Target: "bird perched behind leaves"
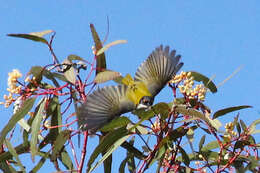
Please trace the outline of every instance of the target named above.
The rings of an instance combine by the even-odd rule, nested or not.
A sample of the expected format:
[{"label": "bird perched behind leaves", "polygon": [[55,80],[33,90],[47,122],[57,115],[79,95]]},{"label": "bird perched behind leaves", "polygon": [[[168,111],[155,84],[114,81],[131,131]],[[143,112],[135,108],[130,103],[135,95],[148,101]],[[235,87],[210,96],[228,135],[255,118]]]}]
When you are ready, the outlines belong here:
[{"label": "bird perched behind leaves", "polygon": [[169,46],[164,47],[160,46],[153,51],[149,56],[139,67],[135,75],[134,80],[129,74],[122,80],[122,84],[114,86],[108,86],[96,90],[88,96],[86,102],[81,105],[78,111],[78,125],[81,130],[88,130],[92,133],[102,127],[110,121],[116,117],[124,113],[132,111],[136,109],[142,108],[146,108],[152,105],[155,96],[159,93],[178,71],[183,65],[183,63],[179,61],[181,57],[180,55],[176,55],[176,50],[169,51]]}]

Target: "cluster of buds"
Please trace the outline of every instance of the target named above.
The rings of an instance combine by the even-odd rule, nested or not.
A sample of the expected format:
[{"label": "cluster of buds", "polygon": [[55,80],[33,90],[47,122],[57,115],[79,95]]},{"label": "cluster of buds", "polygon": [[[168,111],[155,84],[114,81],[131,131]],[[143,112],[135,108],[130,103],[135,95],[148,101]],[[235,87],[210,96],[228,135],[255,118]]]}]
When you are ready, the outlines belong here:
[{"label": "cluster of buds", "polygon": [[156,133],[160,131],[161,130],[160,123],[160,121],[159,123],[157,119],[151,126],[153,132]]},{"label": "cluster of buds", "polygon": [[174,78],[169,82],[174,83],[180,83],[180,82],[192,77],[191,74],[191,72],[187,72],[189,73],[182,71],[181,72],[179,75],[175,75]]},{"label": "cluster of buds", "polygon": [[[183,94],[190,99],[194,99],[196,98],[202,101],[204,101],[207,90],[203,84],[195,85],[197,86],[193,87],[194,85],[194,79],[192,75],[191,77],[191,72],[183,72],[183,70],[180,74],[175,76],[170,82],[173,83],[177,83],[181,93]],[[183,84],[180,84],[180,82],[183,82]]]},{"label": "cluster of buds", "polygon": [[234,131],[234,124],[231,122],[230,122],[225,125],[225,129],[226,133],[225,132],[224,139],[226,139],[227,141],[232,140],[230,139],[238,134]]},{"label": "cluster of buds", "polygon": [[168,147],[165,153],[163,162],[163,166],[168,167],[170,166],[170,163],[172,159],[172,154],[173,148],[169,147],[169,149]]},{"label": "cluster of buds", "polygon": [[7,88],[7,92],[8,91],[13,94],[19,94],[21,90],[22,86],[21,85],[17,86],[17,79],[23,76],[22,75],[19,71],[20,70],[14,69],[12,72],[8,73],[8,87],[10,88]]},{"label": "cluster of buds", "polygon": [[8,86],[7,90],[9,93],[8,95],[4,95],[4,98],[5,102],[0,102],[0,104],[4,104],[4,105],[6,108],[10,106],[16,99],[14,98],[13,97],[14,94],[19,94],[21,91],[22,86],[21,85],[17,85],[18,81],[18,78],[22,77],[22,74],[18,71],[20,70],[14,69],[12,72],[8,73]]}]

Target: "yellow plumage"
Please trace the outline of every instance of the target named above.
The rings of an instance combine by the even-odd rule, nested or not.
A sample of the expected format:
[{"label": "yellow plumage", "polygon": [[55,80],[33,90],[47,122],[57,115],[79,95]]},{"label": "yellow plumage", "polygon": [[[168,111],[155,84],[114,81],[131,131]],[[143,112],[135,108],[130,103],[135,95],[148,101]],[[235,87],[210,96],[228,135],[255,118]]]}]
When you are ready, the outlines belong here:
[{"label": "yellow plumage", "polygon": [[127,74],[125,78],[122,79],[122,83],[128,86],[126,93],[126,96],[136,105],[140,102],[141,98],[145,96],[151,96],[151,94],[148,89],[144,82],[138,81],[134,81],[131,75]]}]

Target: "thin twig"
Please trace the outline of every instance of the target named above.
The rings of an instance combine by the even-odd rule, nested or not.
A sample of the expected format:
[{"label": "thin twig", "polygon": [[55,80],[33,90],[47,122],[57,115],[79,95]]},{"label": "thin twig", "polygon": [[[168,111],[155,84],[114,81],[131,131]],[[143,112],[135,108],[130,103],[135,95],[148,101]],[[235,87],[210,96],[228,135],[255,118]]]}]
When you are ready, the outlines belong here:
[{"label": "thin twig", "polygon": [[73,144],[71,140],[72,139],[69,139],[70,147],[71,145],[72,154],[74,158],[77,168],[79,168],[79,165],[75,151],[74,145]]}]

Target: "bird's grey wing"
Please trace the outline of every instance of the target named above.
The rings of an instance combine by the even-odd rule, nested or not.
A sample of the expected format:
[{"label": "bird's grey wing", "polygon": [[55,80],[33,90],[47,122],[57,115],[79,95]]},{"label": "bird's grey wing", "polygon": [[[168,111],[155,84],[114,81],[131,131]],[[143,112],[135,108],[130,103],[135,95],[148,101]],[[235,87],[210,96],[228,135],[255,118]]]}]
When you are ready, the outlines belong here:
[{"label": "bird's grey wing", "polygon": [[176,55],[176,51],[174,50],[173,49],[170,53],[169,50],[169,46],[166,46],[164,49],[162,45],[161,46],[155,49],[149,56],[139,67],[135,75],[135,80],[137,81],[141,81],[145,83],[153,97],[157,95],[163,88],[167,83],[179,70],[183,65],[183,63],[179,62],[181,57],[180,55]]},{"label": "bird's grey wing", "polygon": [[124,113],[134,110],[135,106],[133,102],[126,98],[126,94],[127,86],[123,85],[118,85],[116,86],[107,86],[103,88],[98,89],[89,95],[87,97],[86,102],[81,105],[79,109],[77,114],[78,118],[78,124],[80,129],[83,130],[89,130],[93,132],[100,128],[117,116],[119,116]]}]

